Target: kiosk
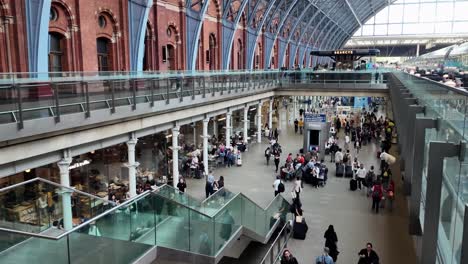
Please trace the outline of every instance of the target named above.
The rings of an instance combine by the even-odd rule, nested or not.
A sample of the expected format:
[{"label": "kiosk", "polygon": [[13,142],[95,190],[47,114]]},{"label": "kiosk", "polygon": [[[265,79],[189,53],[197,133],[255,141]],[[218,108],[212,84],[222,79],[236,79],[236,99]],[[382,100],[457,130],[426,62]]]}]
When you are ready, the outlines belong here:
[{"label": "kiosk", "polygon": [[306,112],[304,115],[304,137],[303,152],[305,153],[312,150],[314,147],[318,151],[318,155],[320,159],[324,159],[325,149],[325,143],[328,138],[329,127],[329,123],[327,123],[325,114],[315,114]]}]

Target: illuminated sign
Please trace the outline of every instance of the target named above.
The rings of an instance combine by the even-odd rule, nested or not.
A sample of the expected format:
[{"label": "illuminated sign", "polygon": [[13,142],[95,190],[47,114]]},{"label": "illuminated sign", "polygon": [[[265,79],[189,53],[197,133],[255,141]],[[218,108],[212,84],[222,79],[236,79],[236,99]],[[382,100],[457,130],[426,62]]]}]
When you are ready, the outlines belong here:
[{"label": "illuminated sign", "polygon": [[354,51],[352,50],[338,50],[334,51],[334,54],[337,55],[353,55],[354,53]]},{"label": "illuminated sign", "polygon": [[90,164],[90,160],[84,160],[84,161],[76,163],[68,167],[70,168],[67,169],[71,170],[74,169]]}]

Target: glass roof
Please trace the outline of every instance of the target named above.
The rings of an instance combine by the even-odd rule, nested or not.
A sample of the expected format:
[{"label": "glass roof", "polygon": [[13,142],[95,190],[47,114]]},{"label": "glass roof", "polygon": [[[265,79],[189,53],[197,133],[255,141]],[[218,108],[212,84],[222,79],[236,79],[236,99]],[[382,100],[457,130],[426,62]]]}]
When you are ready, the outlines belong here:
[{"label": "glass roof", "polygon": [[377,15],[371,18],[360,28],[355,32],[354,37],[367,36],[384,36],[407,35],[432,35],[463,34],[468,34],[468,0],[397,0],[394,3],[378,12]]}]

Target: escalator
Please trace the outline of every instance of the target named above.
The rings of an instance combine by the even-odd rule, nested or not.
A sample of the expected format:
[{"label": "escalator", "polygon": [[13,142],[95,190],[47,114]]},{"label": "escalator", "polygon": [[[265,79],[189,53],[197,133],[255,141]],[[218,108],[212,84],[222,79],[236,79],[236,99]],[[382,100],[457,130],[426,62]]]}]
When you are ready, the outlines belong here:
[{"label": "escalator", "polygon": [[224,255],[237,240],[242,235],[261,243],[267,243],[276,227],[285,220],[290,204],[280,195],[274,198],[266,208],[262,208],[243,194],[234,194],[223,188],[204,201],[199,201],[165,184],[154,191],[147,191],[90,219],[67,232],[62,231],[53,236],[44,234],[49,230],[35,233],[20,231],[11,225],[7,228],[0,225],[0,263],[33,263],[149,263],[156,261],[154,256],[144,260],[143,257],[157,250],[158,259],[180,259],[179,263],[218,263]]}]

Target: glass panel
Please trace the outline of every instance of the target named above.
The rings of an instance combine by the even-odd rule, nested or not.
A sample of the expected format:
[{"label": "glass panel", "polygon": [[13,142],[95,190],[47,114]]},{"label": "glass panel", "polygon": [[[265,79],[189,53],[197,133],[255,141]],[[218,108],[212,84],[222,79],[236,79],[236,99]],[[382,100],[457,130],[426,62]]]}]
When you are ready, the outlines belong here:
[{"label": "glass panel", "polygon": [[75,232],[69,235],[70,255],[72,262],[87,263],[114,263],[121,264],[132,263],[135,261],[153,246],[144,244],[110,238],[103,235],[86,234],[86,233]]},{"label": "glass panel", "polygon": [[214,247],[215,253],[218,252],[231,237],[239,229],[241,225],[241,215],[242,217],[241,206],[242,200],[240,196],[237,196],[215,216],[215,249]]},{"label": "glass panel", "polygon": [[383,25],[375,25],[375,33],[373,34],[378,35],[387,35],[387,24]]},{"label": "glass panel", "polygon": [[[156,245],[164,247],[188,251],[190,250],[190,246],[189,241],[191,240],[190,215],[191,213],[190,209],[159,195],[154,195],[154,203],[157,210],[158,222],[156,229]],[[213,240],[208,237],[209,241]]]},{"label": "glass panel", "polygon": [[387,7],[386,6],[383,10],[378,13],[375,17],[375,23],[388,23],[388,16],[389,8]]},{"label": "glass panel", "polygon": [[457,1],[455,4],[454,20],[465,20],[467,19],[467,15],[466,10],[468,10],[468,2],[465,2]]},{"label": "glass panel", "polygon": [[404,14],[404,18],[403,18],[405,23],[412,22],[418,22],[419,16],[419,4],[407,4],[409,5],[405,5]]},{"label": "glass panel", "polygon": [[402,21],[403,17],[403,5],[392,5],[390,6],[389,19],[389,23],[398,23]]},{"label": "glass panel", "polygon": [[391,35],[395,35],[402,34],[402,24],[389,24],[388,27],[388,34]]},{"label": "glass panel", "polygon": [[434,21],[435,14],[436,8],[436,4],[432,3],[425,3],[420,5],[420,17],[419,21],[422,22],[427,22]]},{"label": "glass panel", "polygon": [[2,232],[0,230],[0,242],[1,262],[9,264],[12,263],[18,264],[27,263],[50,264],[57,264],[68,263],[69,258],[68,254],[67,239],[63,238],[59,240],[54,240],[32,237],[21,235]]}]

